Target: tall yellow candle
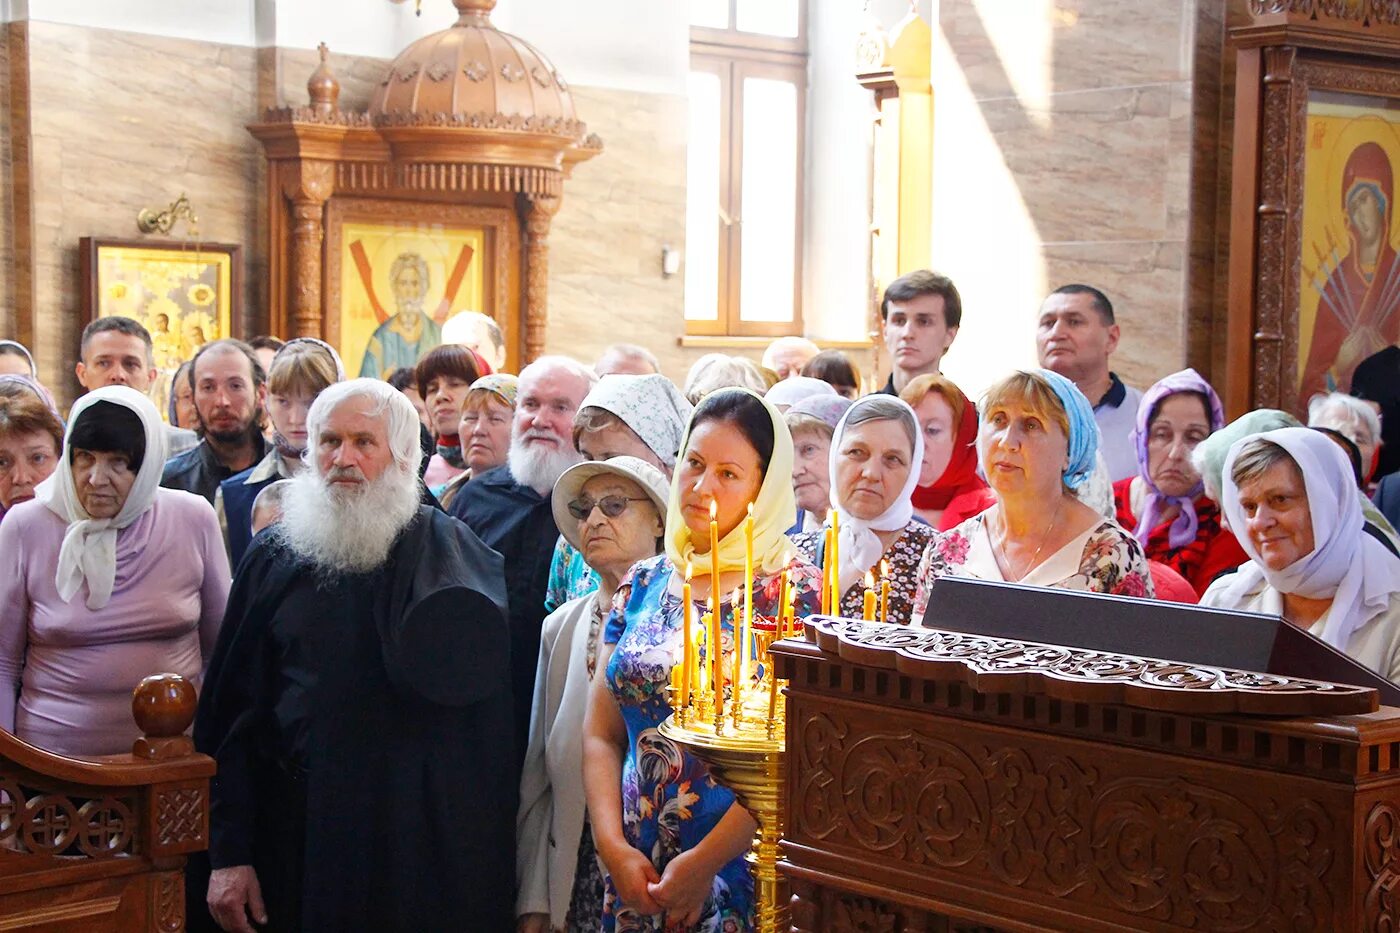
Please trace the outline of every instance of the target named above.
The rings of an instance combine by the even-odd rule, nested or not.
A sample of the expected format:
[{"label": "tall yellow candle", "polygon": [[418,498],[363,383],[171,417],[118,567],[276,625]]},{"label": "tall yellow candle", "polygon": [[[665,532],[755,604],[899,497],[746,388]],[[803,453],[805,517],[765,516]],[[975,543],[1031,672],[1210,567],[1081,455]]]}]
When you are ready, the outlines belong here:
[{"label": "tall yellow candle", "polygon": [[693,619],[692,584],[691,585],[692,570],[691,563],[687,561],[685,571],[685,581],[682,588],[683,618],[683,658],[684,670],[681,687],[681,708],[689,708],[692,687],[691,674],[693,661],[694,639],[692,627]]},{"label": "tall yellow candle", "polygon": [[737,648],[740,656],[738,682],[747,682],[750,661],[749,648],[752,633],[753,611],[754,557],[754,527],[753,502],[747,505],[747,513],[744,524],[745,546],[745,559],[743,593],[743,621],[742,632],[736,624]]},{"label": "tall yellow candle", "polygon": [[822,578],[820,590],[821,602],[821,614],[826,615],[831,614],[831,599],[830,589],[831,575],[832,541],[831,529],[827,528],[824,532]]},{"label": "tall yellow candle", "polygon": [[707,662],[712,665],[712,686],[717,714],[722,715],[724,674],[722,663],[722,648],[720,608],[720,569],[718,557],[719,537],[717,518],[717,502],[712,500],[710,507],[710,517],[711,598],[713,602],[709,638]]},{"label": "tall yellow candle", "polygon": [[743,673],[742,656],[745,652],[740,641],[741,629],[741,615],[742,606],[740,589],[736,587],[731,596],[731,621],[735,646],[735,655],[733,661],[733,683],[731,695],[734,717],[739,717],[743,682]]},{"label": "tall yellow candle", "polygon": [[874,579],[872,573],[867,572],[865,576],[865,585],[863,601],[863,619],[866,621],[874,621],[876,609],[876,595],[874,587]]},{"label": "tall yellow candle", "polygon": [[789,591],[791,584],[790,571],[784,570],[781,576],[779,598],[775,615],[775,631],[774,640],[780,640],[785,637],[783,625],[789,599]]},{"label": "tall yellow candle", "polygon": [[831,584],[832,591],[831,602],[831,611],[833,615],[840,615],[843,594],[841,590],[840,581],[839,538],[840,530],[839,511],[833,507],[832,511]]},{"label": "tall yellow candle", "polygon": [[889,601],[891,589],[891,584],[889,578],[889,567],[888,562],[882,560],[880,565],[881,571],[880,620],[885,623],[889,623]]}]

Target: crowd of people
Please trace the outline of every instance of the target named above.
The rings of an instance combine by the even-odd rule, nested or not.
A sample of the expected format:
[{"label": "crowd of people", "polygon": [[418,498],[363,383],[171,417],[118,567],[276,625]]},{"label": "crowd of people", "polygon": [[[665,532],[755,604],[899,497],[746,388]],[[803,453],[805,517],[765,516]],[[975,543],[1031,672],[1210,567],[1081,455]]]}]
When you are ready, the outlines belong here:
[{"label": "crowd of people", "polygon": [[744,859],[755,823],[705,765],[660,735],[685,618],[713,609],[731,652],[751,518],[755,611],[774,616],[786,595],[800,619],[822,610],[821,567],[836,566],[835,614],[859,617],[868,580],[889,584],[888,622],[918,625],[946,575],[1271,613],[1303,628],[1385,677],[1400,680],[1400,472],[1385,477],[1381,422],[1373,404],[1337,392],[1313,400],[1306,425],[1284,411],[1257,410],[1228,423],[1214,387],[1188,368],[1138,392],[1110,368],[1120,333],[1109,298],[1091,285],[1066,285],[1046,297],[1033,326],[1040,367],[1008,373],[975,401],[939,371],[961,327],[961,297],[948,278],[922,270],[891,283],[880,307],[892,371],[880,389],[843,354],[793,336],[775,340],[760,363],[714,353],[698,360],[678,387],[643,347],[613,345],[593,364],[547,355],[510,374],[490,319],[383,379],[349,379],[335,348],[314,338],[211,341],[178,369],[164,413],[148,397],[157,376],[150,334],[130,318],[101,317],[83,331],[76,374],[85,391],[64,418],[23,345],[0,342],[0,726],[38,746],[75,757],[124,752],[136,737],[128,693],[142,675],[173,670],[201,685],[194,744],[215,759],[208,858],[192,859],[187,887],[191,929],[751,930],[754,890]]}]

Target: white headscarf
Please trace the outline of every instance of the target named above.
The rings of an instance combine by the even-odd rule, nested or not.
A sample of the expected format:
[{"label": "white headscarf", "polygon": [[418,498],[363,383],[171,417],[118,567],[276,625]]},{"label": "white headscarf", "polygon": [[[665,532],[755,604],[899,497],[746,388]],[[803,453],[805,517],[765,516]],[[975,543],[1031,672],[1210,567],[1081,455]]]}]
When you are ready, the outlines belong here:
[{"label": "white headscarf", "polygon": [[[68,524],[59,555],[55,583],[59,596],[69,603],[84,582],[88,586],[87,606],[91,609],[102,609],[110,599],[115,579],[117,534],[150,508],[158,491],[167,451],[165,430],[158,411],[146,396],[126,386],[106,386],[82,396],[71,410],[59,468],[36,489],[36,497]],[[118,515],[111,519],[91,519],[79,500],[71,468],[70,437],[88,408],[104,400],[135,412],[145,432],[145,452],[134,482]]]},{"label": "white headscarf", "polygon": [[294,337],[287,341],[283,345],[274,355],[274,363],[277,355],[292,345],[300,343],[308,343],[316,346],[327,352],[333,362],[336,374],[336,381],[342,382],[348,379],[340,355],[330,344],[318,338],[312,337]]},{"label": "white headscarf", "polygon": [[[1363,530],[1364,520],[1356,491],[1353,469],[1339,446],[1323,433],[1305,428],[1285,428],[1239,439],[1226,454],[1222,482],[1222,507],[1251,561],[1241,567],[1223,594],[1236,605],[1263,580],[1279,592],[1314,599],[1333,598],[1321,636],[1327,643],[1344,652],[1353,632],[1386,608],[1393,593],[1400,591],[1400,562],[1380,543]],[[1239,500],[1239,491],[1231,476],[1235,460],[1247,442],[1262,439],[1284,448],[1297,464],[1304,479],[1315,549],[1281,570],[1268,570],[1246,531],[1247,520]]]},{"label": "white headscarf", "polygon": [[[831,506],[840,511],[839,582],[842,592],[860,582],[885,552],[876,532],[903,529],[913,518],[912,495],[918,481],[923,452],[923,440],[917,416],[910,406],[897,397],[885,395],[871,395],[858,400],[848,408],[835,429],[829,453],[830,493]],[[881,515],[869,520],[862,520],[851,514],[838,499],[837,467],[844,434],[851,416],[874,402],[893,404],[901,409],[901,417],[907,418],[914,441],[909,475],[903,488],[892,504]],[[832,522],[828,515],[827,526]]]}]

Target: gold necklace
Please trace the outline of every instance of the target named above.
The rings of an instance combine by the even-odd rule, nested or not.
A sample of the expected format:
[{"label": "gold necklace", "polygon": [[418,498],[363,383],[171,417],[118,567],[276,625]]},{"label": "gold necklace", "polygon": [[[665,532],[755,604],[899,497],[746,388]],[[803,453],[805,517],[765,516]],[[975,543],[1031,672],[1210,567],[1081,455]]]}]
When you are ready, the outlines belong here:
[{"label": "gold necklace", "polygon": [[[1065,497],[1060,495],[1052,520],[1024,571],[1008,582],[1018,582],[1026,576],[1036,565],[1036,561],[1056,526]],[[993,549],[994,558],[998,557],[1006,570],[1012,570],[1012,564],[1003,546],[998,545],[994,536],[989,535],[989,539]],[[1007,534],[1004,514],[999,516],[1003,530],[1003,538]]]}]

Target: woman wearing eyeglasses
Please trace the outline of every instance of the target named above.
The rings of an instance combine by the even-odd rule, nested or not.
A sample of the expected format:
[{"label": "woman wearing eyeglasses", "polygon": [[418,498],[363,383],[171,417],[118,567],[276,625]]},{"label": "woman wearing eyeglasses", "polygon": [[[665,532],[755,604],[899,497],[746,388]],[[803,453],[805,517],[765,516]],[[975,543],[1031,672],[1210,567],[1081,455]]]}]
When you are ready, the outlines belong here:
[{"label": "woman wearing eyeglasses", "polygon": [[607,876],[601,929],[605,932],[751,930],[754,923],[753,882],[743,858],[755,830],[753,818],[699,760],[660,734],[659,725],[672,713],[666,689],[682,651],[684,567],[693,564],[693,621],[699,623],[711,586],[710,516],[715,520],[718,545],[712,557],[719,571],[718,610],[726,665],[733,661],[733,592],[744,584],[745,518],[753,505],[754,612],[769,618],[776,613],[784,571],[791,582],[798,619],[817,610],[819,572],[797,552],[784,533],[797,509],[791,484],[793,445],[786,423],[774,407],[748,390],[728,388],[704,396],[689,421],[671,487],[665,529],[665,555],[638,563],[619,588],[605,627],[584,730],[584,782],[593,835]]},{"label": "woman wearing eyeglasses", "polygon": [[552,492],[552,512],[565,540],[580,554],[599,580],[597,590],[566,602],[544,619],[529,737],[521,781],[517,828],[518,928],[523,931],[597,929],[602,915],[603,883],[587,821],[582,781],[582,736],[589,686],[595,676],[602,623],[622,579],[635,562],[655,556],[664,530],[668,484],[660,469],[633,456],[576,464],[563,474]]}]

